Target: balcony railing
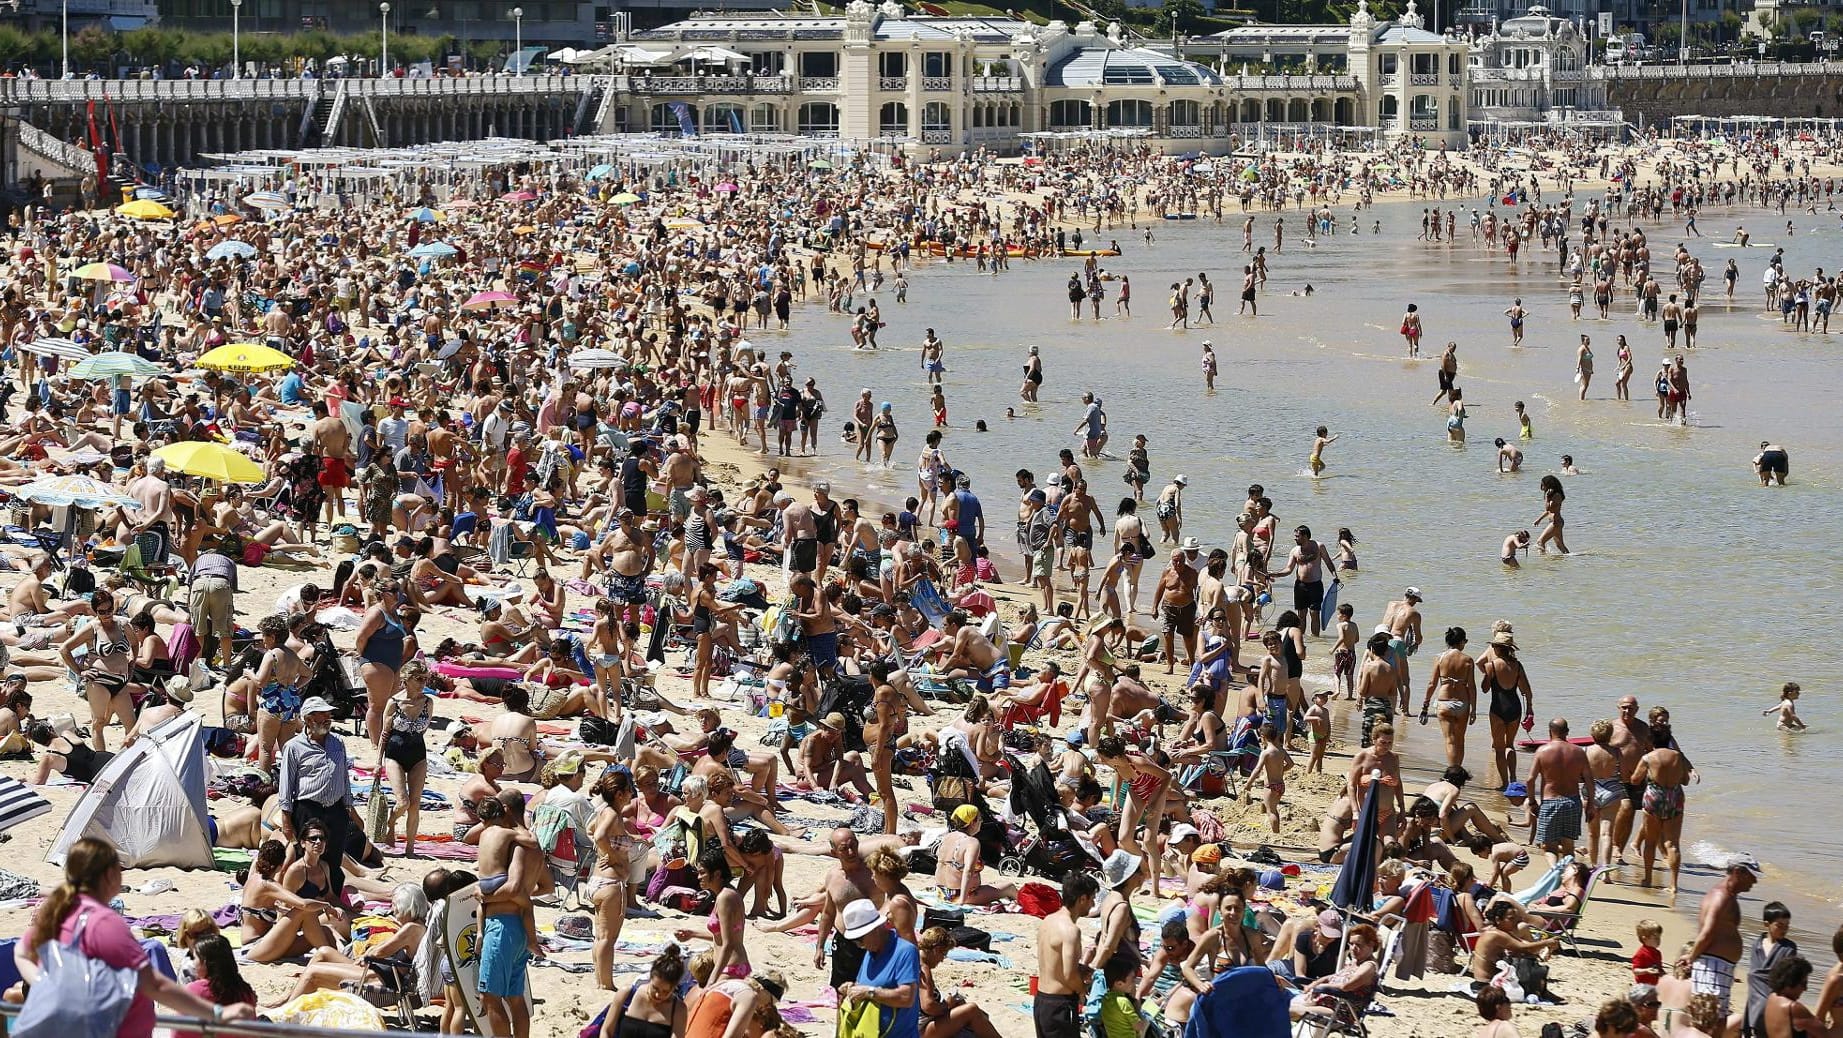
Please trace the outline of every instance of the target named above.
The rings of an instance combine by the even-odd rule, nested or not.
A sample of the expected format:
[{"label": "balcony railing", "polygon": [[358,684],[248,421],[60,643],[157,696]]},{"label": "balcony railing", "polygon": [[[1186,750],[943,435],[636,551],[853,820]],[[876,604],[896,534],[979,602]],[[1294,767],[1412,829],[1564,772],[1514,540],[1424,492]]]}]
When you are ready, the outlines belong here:
[{"label": "balcony railing", "polygon": [[1176,139],[1189,139],[1200,138],[1204,136],[1204,131],[1202,125],[1173,125],[1168,128],[1167,136]]},{"label": "balcony railing", "polygon": [[1438,118],[1431,116],[1415,116],[1410,119],[1409,128],[1414,131],[1436,131],[1438,127]]},{"label": "balcony railing", "polygon": [[921,139],[924,144],[946,144],[951,143],[951,130],[947,129],[935,128],[937,129],[926,129],[922,131]]},{"label": "balcony railing", "polygon": [[587,76],[479,76],[419,78],[354,78],[339,80],[290,79],[194,80],[181,79],[75,80],[0,79],[0,103],[73,102],[107,99],[118,102],[214,101],[225,100],[300,100],[315,96],[322,89],[341,83],[353,94],[364,96],[415,97],[552,94],[579,93],[591,82]]},{"label": "balcony railing", "polygon": [[982,76],[972,78],[971,85],[974,92],[1015,92],[1023,90],[1021,77],[997,76]]},{"label": "balcony railing", "polygon": [[1357,89],[1356,77],[1350,75],[1302,74],[1298,75],[1266,75],[1230,76],[1224,77],[1225,84],[1235,90],[1269,90],[1326,92],[1333,91],[1353,91]]},{"label": "balcony railing", "polygon": [[952,77],[924,77],[923,82],[923,90],[927,92],[946,92],[954,89]]},{"label": "balcony railing", "polygon": [[905,76],[881,76],[879,80],[879,89],[885,92],[907,91],[909,79]]},{"label": "balcony railing", "polygon": [[1412,73],[1409,77],[1409,85],[1414,86],[1439,86],[1439,73]]},{"label": "balcony railing", "polygon": [[798,81],[798,89],[804,93],[836,93],[839,88],[839,77],[801,77]]}]

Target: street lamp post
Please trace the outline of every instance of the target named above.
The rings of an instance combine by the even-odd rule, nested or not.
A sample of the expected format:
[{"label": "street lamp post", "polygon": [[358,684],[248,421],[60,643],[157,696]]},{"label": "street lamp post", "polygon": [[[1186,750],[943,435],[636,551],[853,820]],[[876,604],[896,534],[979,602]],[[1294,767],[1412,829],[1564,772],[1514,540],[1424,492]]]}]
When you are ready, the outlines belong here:
[{"label": "street lamp post", "polygon": [[514,7],[511,12],[515,22],[515,50],[513,58],[515,65],[514,71],[521,76],[524,72],[525,66],[520,62],[522,57],[522,21],[523,11],[522,7]]},{"label": "street lamp post", "polygon": [[62,63],[61,78],[70,79],[69,44],[68,19],[68,0],[61,0],[61,29]]},{"label": "street lamp post", "polygon": [[381,53],[379,70],[380,78],[387,77],[389,73],[388,48],[388,16],[391,6],[388,0],[379,3],[381,22]]},{"label": "street lamp post", "polygon": [[241,79],[240,46],[240,24],[239,17],[242,0],[230,0],[233,13],[233,79]]}]

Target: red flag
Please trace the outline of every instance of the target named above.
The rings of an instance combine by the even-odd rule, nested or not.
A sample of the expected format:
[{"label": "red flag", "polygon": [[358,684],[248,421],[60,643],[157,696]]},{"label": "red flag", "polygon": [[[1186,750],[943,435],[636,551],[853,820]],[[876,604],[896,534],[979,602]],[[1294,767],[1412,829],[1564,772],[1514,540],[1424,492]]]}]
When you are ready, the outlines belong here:
[{"label": "red flag", "polygon": [[101,137],[98,127],[95,110],[96,103],[93,99],[87,102],[87,117],[90,148],[97,164],[98,182],[97,187],[99,199],[106,188],[108,177],[107,161],[104,155]]}]

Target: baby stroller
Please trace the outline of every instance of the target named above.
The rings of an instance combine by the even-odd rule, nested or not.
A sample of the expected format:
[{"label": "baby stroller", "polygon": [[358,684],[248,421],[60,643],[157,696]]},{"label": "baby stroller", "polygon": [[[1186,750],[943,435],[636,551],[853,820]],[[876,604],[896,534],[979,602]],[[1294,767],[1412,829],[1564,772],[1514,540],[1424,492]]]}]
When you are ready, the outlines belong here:
[{"label": "baby stroller", "polygon": [[1019,819],[1028,818],[1037,828],[1034,836],[1021,824],[1008,827],[1009,847],[997,858],[1000,874],[1012,877],[1034,874],[1058,880],[1069,874],[1098,864],[1086,847],[1076,839],[1058,795],[1053,774],[1042,761],[1026,768],[1013,754],[1007,753],[1012,765],[1013,779],[1009,801],[1011,816]]}]

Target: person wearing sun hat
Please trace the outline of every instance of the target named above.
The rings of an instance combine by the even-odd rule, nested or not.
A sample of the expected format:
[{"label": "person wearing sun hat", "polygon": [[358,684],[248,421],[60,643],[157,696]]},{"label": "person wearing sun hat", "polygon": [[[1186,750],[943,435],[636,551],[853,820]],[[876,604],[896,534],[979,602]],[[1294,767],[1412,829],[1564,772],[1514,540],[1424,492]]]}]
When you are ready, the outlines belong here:
[{"label": "person wearing sun hat", "polygon": [[[315,695],[302,704],[300,713],[304,729],[283,745],[277,765],[280,833],[286,843],[293,843],[296,833],[311,820],[323,824],[330,849],[344,847],[353,815],[347,750],[339,736],[332,734],[333,706],[325,699]],[[343,889],[343,877],[338,853],[330,853],[327,859],[331,891]]]},{"label": "person wearing sun hat", "polygon": [[1008,883],[998,886],[982,881],[982,849],[976,834],[983,824],[984,815],[978,806],[969,803],[956,806],[950,815],[949,831],[936,848],[938,865],[935,875],[937,895],[950,902],[963,905],[983,905],[1016,896],[1016,886]]},{"label": "person wearing sun hat", "polygon": [[895,934],[886,915],[870,899],[858,899],[845,905],[839,916],[840,932],[845,939],[860,944],[864,953],[855,982],[841,985],[838,994],[841,1008],[866,1002],[880,1006],[880,1026],[878,1032],[881,1038],[919,1038],[921,962],[917,946]]}]

